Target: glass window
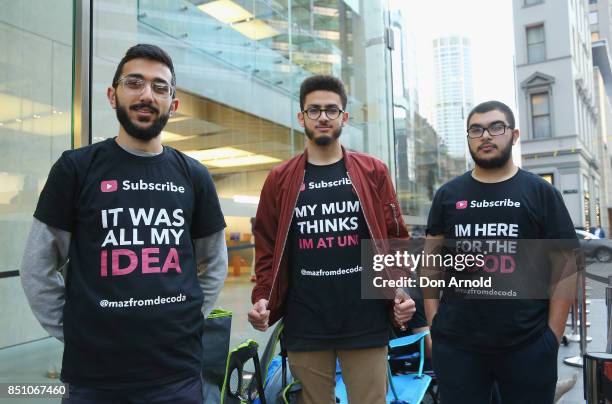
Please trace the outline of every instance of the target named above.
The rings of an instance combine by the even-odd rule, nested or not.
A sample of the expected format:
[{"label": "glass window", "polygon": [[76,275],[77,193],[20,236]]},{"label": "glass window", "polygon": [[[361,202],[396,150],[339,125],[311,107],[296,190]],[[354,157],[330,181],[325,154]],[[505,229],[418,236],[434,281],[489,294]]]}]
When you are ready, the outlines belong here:
[{"label": "glass window", "polygon": [[540,138],[546,138],[551,136],[551,122],[550,117],[549,94],[546,93],[531,94],[531,110],[532,116],[533,138],[537,139]]},{"label": "glass window", "polygon": [[543,179],[552,185],[554,185],[554,177],[552,173],[547,173],[545,174],[539,174]]},{"label": "glass window", "polygon": [[596,11],[592,11],[590,12],[589,13],[589,22],[591,25],[598,24],[598,12]]},{"label": "glass window", "polygon": [[528,63],[534,63],[539,62],[545,60],[545,40],[544,25],[537,25],[539,26],[528,27],[526,30],[527,37],[527,41]]},{"label": "glass window", "polygon": [[0,89],[0,328],[0,348],[42,338],[48,335],[38,324],[30,310],[17,275],[26,240],[39,194],[45,183],[50,168],[64,150],[71,148],[72,66],[72,28],[73,0],[58,0],[50,8],[46,0],[32,0],[27,2],[3,2],[0,18]]},{"label": "glass window", "polygon": [[[343,129],[343,144],[348,148],[368,153],[386,162],[393,174],[395,170],[392,123],[390,54],[384,43],[367,46],[385,35],[384,13],[386,2],[381,0],[361,2],[294,0],[290,2],[261,0],[212,2],[173,0],[145,0],[124,2],[117,8],[115,0],[95,0],[94,5],[92,86],[93,136],[95,142],[117,135],[118,124],[105,96],[106,87],[110,84],[117,64],[127,49],[135,43],[153,43],[165,49],[175,61],[179,109],[169,120],[162,134],[163,142],[200,160],[212,174],[228,225],[228,246],[233,247],[250,243],[251,219],[255,214],[262,185],[271,168],[303,151],[304,133],[296,118],[299,109],[299,86],[304,79],[314,74],[330,74],[341,78],[347,87],[349,122]],[[252,248],[230,250],[230,262],[245,262],[249,271],[253,259]],[[237,263],[237,275],[242,270]]]}]

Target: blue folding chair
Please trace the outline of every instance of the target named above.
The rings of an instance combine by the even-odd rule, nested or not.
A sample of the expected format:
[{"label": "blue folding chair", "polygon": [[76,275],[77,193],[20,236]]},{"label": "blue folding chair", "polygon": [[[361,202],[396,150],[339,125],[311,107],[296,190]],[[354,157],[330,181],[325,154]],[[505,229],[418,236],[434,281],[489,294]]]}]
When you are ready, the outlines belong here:
[{"label": "blue folding chair", "polygon": [[[433,378],[423,372],[425,357],[425,336],[429,334],[429,330],[420,333],[394,339],[389,342],[389,361],[397,360],[416,359],[414,354],[405,355],[401,354],[394,354],[393,351],[416,343],[420,343],[419,350],[419,367],[416,373],[393,375],[388,363],[388,372],[389,388],[387,396],[387,403],[392,404],[416,404],[421,403]],[[341,372],[337,371],[336,380],[336,388],[335,392],[338,404],[348,404],[348,399],[345,385],[342,379]]]},{"label": "blue folding chair", "polygon": [[[421,403],[433,378],[423,371],[425,359],[425,336],[429,334],[429,330],[416,334],[394,339],[389,342],[389,361],[419,362],[418,371],[405,374],[392,375],[389,364],[388,369],[389,390],[387,397],[387,404],[416,404]],[[299,381],[293,379],[286,363],[286,358],[282,355],[273,356],[282,335],[282,324],[275,329],[262,358],[263,372],[265,376],[264,383],[265,398],[272,404],[281,404],[294,402],[301,387]],[[337,363],[335,395],[339,404],[348,404],[348,399],[345,386],[339,365]],[[396,353],[406,347],[419,343],[419,349],[417,353],[406,354]],[[254,403],[260,403],[259,398],[255,398]]]}]

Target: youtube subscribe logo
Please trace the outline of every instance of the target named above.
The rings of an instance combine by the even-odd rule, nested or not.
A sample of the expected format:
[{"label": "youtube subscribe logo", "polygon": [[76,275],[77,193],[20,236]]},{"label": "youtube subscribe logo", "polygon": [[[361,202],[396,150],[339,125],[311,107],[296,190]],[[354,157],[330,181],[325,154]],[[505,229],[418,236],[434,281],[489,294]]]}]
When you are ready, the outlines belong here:
[{"label": "youtube subscribe logo", "polygon": [[101,191],[105,193],[110,192],[116,192],[118,188],[118,184],[116,180],[109,180],[105,181],[101,181]]},{"label": "youtube subscribe logo", "polygon": [[517,201],[514,201],[508,198],[502,200],[492,201],[483,200],[479,201],[474,200],[470,201],[465,200],[457,201],[455,206],[457,210],[467,209],[468,207],[473,208],[503,207],[515,207],[517,208],[521,206],[521,203]]},{"label": "youtube subscribe logo", "polygon": [[[122,183],[121,190],[128,191],[151,191],[170,192],[185,193],[185,188],[182,186],[177,186],[171,181],[163,183],[146,182],[142,180],[135,182],[128,180],[124,180]],[[119,190],[117,180],[102,180],[100,186],[101,192],[106,193],[115,192]]]}]

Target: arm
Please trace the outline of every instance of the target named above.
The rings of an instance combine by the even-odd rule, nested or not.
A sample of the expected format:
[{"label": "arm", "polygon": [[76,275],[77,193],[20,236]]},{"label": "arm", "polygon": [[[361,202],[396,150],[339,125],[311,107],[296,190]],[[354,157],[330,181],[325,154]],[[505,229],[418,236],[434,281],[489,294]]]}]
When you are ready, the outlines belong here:
[{"label": "arm", "polygon": [[66,264],[70,245],[71,233],[50,226],[34,218],[26,244],[22,260],[20,273],[21,283],[33,313],[44,329],[52,336],[63,342],[63,309],[65,301],[65,290],[64,277],[59,273],[60,268]]},{"label": "arm", "polygon": [[[409,234],[403,218],[396,194],[387,166],[383,164],[383,177],[380,183],[379,195],[384,195],[383,202],[392,205],[383,207],[385,210],[390,209],[391,218],[386,224],[386,232],[385,236],[389,239],[397,240],[389,242],[390,251],[396,250],[399,242],[398,239],[409,240]],[[412,317],[416,309],[415,303],[409,295],[402,289],[396,289],[393,300],[392,321],[393,325],[403,330],[405,329],[405,325]],[[406,275],[406,270],[398,268],[386,268],[386,276],[390,279],[399,279]]]},{"label": "arm", "polygon": [[[434,318],[437,313],[439,305],[439,288],[428,287],[422,289],[424,300],[425,313],[428,326],[431,327]],[[427,235],[426,237],[425,250],[425,254],[437,253],[439,244],[440,246],[444,239],[444,234],[434,235]],[[421,268],[421,276],[425,276],[429,278],[437,279],[441,275],[439,268]]]},{"label": "arm", "polygon": [[550,298],[549,303],[548,324],[560,342],[565,328],[565,324],[570,306],[575,301],[577,286],[577,268],[577,258],[584,258],[576,255],[579,250],[578,242],[571,218],[559,191],[547,185],[543,223],[545,223],[543,238],[554,242],[555,247],[549,253],[549,264],[552,270],[550,280],[549,294]]},{"label": "arm", "polygon": [[551,265],[555,268],[560,268],[560,275],[553,278],[553,284],[551,285],[549,306],[548,325],[555,334],[559,342],[563,335],[569,310],[571,305],[574,301],[576,289],[576,258],[574,253],[566,250],[552,254],[551,258]]},{"label": "arm", "polygon": [[252,303],[254,304],[247,316],[249,321],[255,329],[262,331],[268,330],[269,322],[268,297],[272,287],[273,277],[273,258],[278,222],[278,208],[277,210],[274,196],[277,191],[275,188],[274,171],[271,171],[266,180],[262,188],[260,199],[253,229],[255,240],[255,265],[256,283],[252,292]]},{"label": "arm", "polygon": [[255,266],[256,282],[252,292],[252,303],[255,303],[262,299],[267,300],[272,287],[273,275],[273,259],[277,233],[279,208],[277,208],[275,195],[279,191],[276,189],[275,172],[271,171],[264,184],[260,195],[260,199],[253,228],[255,240]]},{"label": "arm", "polygon": [[228,270],[228,263],[227,250],[225,238],[225,230],[221,230],[206,237],[193,240],[198,271],[198,280],[204,296],[202,311],[205,317],[211,312],[226,279]]},{"label": "arm", "polygon": [[392,201],[390,203],[394,205],[391,209],[391,214],[395,216],[391,218],[391,223],[387,223],[387,232],[386,236],[390,239],[409,239],[409,233],[406,225],[404,221],[400,206],[397,197],[394,186],[391,179],[390,174],[386,165],[384,165],[383,173],[383,177],[380,182],[381,186],[379,190],[379,195],[384,195],[386,199],[382,202]]}]

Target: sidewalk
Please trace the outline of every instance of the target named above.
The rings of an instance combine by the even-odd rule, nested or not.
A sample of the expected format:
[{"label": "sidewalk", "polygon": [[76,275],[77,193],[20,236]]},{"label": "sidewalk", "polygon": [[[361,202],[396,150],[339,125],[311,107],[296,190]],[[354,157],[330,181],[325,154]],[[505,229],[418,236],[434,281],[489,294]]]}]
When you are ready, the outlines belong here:
[{"label": "sidewalk", "polygon": [[[605,286],[603,283],[589,279],[587,274],[586,285],[591,287],[587,292],[587,298],[592,303],[586,307],[589,312],[587,315],[587,322],[591,324],[587,329],[587,334],[594,339],[586,345],[587,352],[603,352],[605,349],[607,334],[606,328],[607,326],[605,298]],[[575,386],[558,401],[559,404],[580,404],[585,403],[582,368],[572,367],[564,364],[563,360],[568,357],[579,355],[579,344],[571,342],[568,347],[561,346],[559,350],[558,364],[558,370],[559,380],[569,378],[574,373],[578,372],[578,379]],[[591,261],[587,261],[587,273],[606,278],[612,274],[612,264],[608,263],[604,264]],[[566,336],[571,333],[570,327],[567,327]]]},{"label": "sidewalk", "polygon": [[[60,369],[62,344],[49,338],[8,349],[0,350],[0,382],[49,382],[54,380],[46,378],[46,373],[55,368]],[[230,279],[224,287],[217,305],[234,313],[232,328],[231,346],[235,346],[247,339],[253,339],[259,343],[261,352],[267,341],[271,331],[264,333],[254,330],[247,321],[247,313],[251,306],[250,301],[250,294],[253,284],[246,279]],[[606,311],[605,302],[602,298],[605,286],[600,283],[587,279],[587,284],[591,285],[593,289],[589,292],[591,303],[587,308],[591,311],[587,318],[591,325],[588,329],[589,336],[593,336],[593,342],[587,344],[588,351],[604,351],[606,336]],[[563,404],[584,404],[583,392],[582,369],[568,366],[563,363],[563,359],[578,354],[579,348],[577,343],[571,343],[567,347],[561,346],[559,350],[559,379],[570,378],[573,372],[579,374],[577,383],[569,392],[564,395],[558,403]],[[60,402],[57,400],[29,399],[0,399],[0,404],[53,403]],[[602,276],[612,273],[610,264],[590,264],[587,270]],[[568,326],[567,334],[571,333]]]}]

